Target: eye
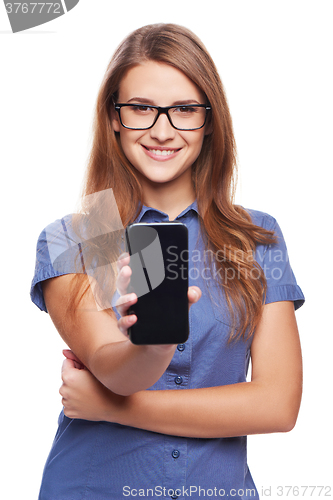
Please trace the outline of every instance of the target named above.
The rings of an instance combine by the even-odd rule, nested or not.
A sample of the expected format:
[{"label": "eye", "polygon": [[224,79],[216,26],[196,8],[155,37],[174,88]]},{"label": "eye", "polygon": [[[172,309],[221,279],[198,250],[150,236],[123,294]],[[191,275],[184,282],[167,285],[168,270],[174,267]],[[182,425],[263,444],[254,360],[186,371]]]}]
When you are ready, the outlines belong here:
[{"label": "eye", "polygon": [[153,110],[154,109],[146,105],[134,105],[130,107],[131,111],[133,111],[142,114],[151,113]]},{"label": "eye", "polygon": [[180,106],[176,108],[175,107],[175,112],[182,114],[192,114],[197,112],[198,108],[190,106]]}]

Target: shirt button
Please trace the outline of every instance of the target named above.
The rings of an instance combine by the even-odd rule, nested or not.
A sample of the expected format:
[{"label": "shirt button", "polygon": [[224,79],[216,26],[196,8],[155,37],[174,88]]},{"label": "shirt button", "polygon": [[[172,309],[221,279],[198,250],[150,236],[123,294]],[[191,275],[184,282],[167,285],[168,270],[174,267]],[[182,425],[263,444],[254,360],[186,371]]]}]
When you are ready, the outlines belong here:
[{"label": "shirt button", "polygon": [[172,457],[176,459],[177,458],[181,455],[180,454],[179,450],[173,450],[172,453]]},{"label": "shirt button", "polygon": [[178,495],[175,493],[174,493],[169,497],[174,500],[177,499],[178,499]]},{"label": "shirt button", "polygon": [[177,385],[178,385],[182,384],[183,380],[182,376],[176,376],[174,380]]},{"label": "shirt button", "polygon": [[181,352],[185,350],[185,344],[178,344],[177,349]]}]

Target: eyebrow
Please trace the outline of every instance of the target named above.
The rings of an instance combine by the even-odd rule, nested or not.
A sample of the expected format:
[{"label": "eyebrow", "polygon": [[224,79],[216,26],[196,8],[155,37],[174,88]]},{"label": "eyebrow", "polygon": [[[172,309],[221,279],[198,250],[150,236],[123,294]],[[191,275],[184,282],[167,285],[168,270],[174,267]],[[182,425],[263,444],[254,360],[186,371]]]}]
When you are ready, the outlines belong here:
[{"label": "eyebrow", "polygon": [[[129,103],[134,102],[144,104],[156,105],[153,100],[146,98],[138,97],[134,97],[127,101],[127,103]],[[171,106],[174,106],[182,104],[184,105],[191,104],[201,104],[201,103],[194,99],[189,99],[187,100],[179,100],[174,102]]]}]

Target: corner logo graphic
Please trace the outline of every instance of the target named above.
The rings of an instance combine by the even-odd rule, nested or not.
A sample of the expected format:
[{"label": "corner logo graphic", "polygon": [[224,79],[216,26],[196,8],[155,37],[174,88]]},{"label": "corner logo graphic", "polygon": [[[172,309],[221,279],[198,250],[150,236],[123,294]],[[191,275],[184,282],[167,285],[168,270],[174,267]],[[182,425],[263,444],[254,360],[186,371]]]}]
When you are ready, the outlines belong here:
[{"label": "corner logo graphic", "polygon": [[[125,232],[114,195],[113,190],[110,188],[105,190],[85,196],[83,205],[84,209],[80,214],[71,214],[49,225],[45,230],[46,247],[41,248],[37,254],[37,266],[40,254],[43,263],[46,250],[53,267],[60,274],[69,273],[86,273],[88,277],[98,310],[108,309],[114,298],[109,296],[109,278],[112,282],[113,277],[110,273],[113,264],[109,259],[109,255],[114,253],[111,245],[125,239]],[[139,298],[159,286],[165,278],[165,269],[162,249],[158,233],[154,228],[134,224],[128,234],[128,241],[132,254],[130,260],[130,265],[132,272],[130,283],[131,291],[135,291]],[[115,233],[119,236],[113,241],[107,238],[111,233]],[[99,258],[99,250],[105,250],[103,259]],[[73,217],[76,217],[77,225],[73,227]],[[77,258],[80,254],[81,260],[81,267]],[[121,252],[125,250],[122,245]]]},{"label": "corner logo graphic", "polygon": [[8,16],[13,33],[19,32],[34,27],[44,24],[64,14],[74,8],[79,2],[79,0],[60,0],[57,2],[15,2],[4,0],[4,3]]}]

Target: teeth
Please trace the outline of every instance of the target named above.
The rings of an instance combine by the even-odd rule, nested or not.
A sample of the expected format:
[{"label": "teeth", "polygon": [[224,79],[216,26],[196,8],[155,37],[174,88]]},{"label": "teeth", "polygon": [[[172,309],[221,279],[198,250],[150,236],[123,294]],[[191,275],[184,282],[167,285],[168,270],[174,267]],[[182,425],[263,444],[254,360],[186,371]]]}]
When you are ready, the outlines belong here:
[{"label": "teeth", "polygon": [[156,155],[167,156],[172,154],[176,151],[174,150],[161,150],[149,149],[149,151]]}]

